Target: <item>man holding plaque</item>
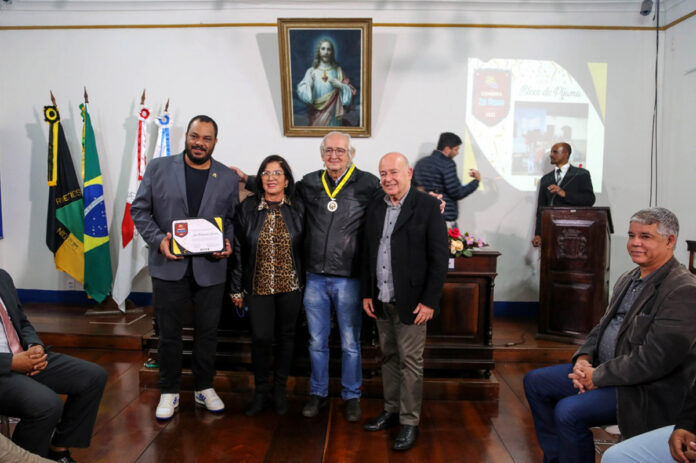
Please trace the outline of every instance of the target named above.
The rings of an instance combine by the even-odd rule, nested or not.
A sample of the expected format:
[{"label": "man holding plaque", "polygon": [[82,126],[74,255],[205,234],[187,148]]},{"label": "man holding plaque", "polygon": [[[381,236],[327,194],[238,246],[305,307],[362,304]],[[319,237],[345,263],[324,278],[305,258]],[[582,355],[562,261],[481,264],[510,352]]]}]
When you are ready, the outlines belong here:
[{"label": "man holding plaque", "polygon": [[363,228],[365,211],[368,203],[381,190],[379,181],[374,175],[357,169],[352,161],[354,155],[350,135],[338,132],[331,132],[324,137],[320,146],[321,158],[327,168],[306,174],[296,187],[305,204],[305,267],[307,271],[307,278],[304,301],[310,337],[309,351],[311,364],[310,397],[303,410],[303,416],[315,417],[327,402],[329,379],[329,339],[332,308],[335,312],[338,328],[340,332],[342,352],[342,397],[346,404],[345,418],[352,423],[361,419],[360,403],[362,376],[360,337],[362,322],[359,275],[360,235]]},{"label": "man holding plaque", "polygon": [[232,218],[238,201],[238,177],[236,173],[211,158],[217,139],[217,124],[210,117],[201,115],[193,118],[187,127],[184,153],[177,155],[153,159],[147,168],[131,208],[131,214],[137,228],[149,247],[149,271],[152,278],[153,302],[160,332],[159,353],[161,397],[156,412],[157,419],[171,419],[179,403],[182,355],[182,327],[185,310],[192,305],[195,334],[192,365],[194,377],[195,403],[213,412],[224,411],[224,404],[213,389],[214,365],[217,342],[217,331],[227,271],[227,258],[231,253],[230,243],[233,236]]}]

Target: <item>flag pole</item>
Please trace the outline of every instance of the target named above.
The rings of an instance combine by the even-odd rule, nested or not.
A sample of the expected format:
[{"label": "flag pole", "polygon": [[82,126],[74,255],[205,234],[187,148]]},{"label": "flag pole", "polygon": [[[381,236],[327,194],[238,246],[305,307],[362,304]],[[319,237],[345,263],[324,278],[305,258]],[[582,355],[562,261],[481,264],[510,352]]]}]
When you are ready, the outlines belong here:
[{"label": "flag pole", "polygon": [[138,127],[137,135],[133,154],[131,158],[128,192],[121,227],[121,231],[118,264],[112,295],[122,312],[127,313],[136,313],[143,310],[137,307],[128,297],[132,291],[133,279],[143,270],[147,267],[148,255],[147,246],[135,227],[130,212],[131,203],[136,194],[146,167],[147,134],[150,121],[150,110],[145,105],[146,91],[144,88],[140,100],[140,107],[137,111]]},{"label": "flag pole", "polygon": [[[111,295],[111,290],[104,296],[104,299],[95,306],[90,308],[85,311],[85,315],[94,315],[121,314],[118,305]],[[87,92],[87,86],[83,86],[84,91],[83,95],[84,99],[84,113],[83,113],[85,128],[83,128],[83,173],[85,168],[87,144],[85,140],[85,130],[89,125],[89,131],[93,133],[91,122],[89,122],[87,114],[87,106],[89,103],[89,95]],[[111,259],[107,251],[106,257],[102,256],[108,263],[108,267],[109,281],[113,282],[113,278],[111,275]],[[99,159],[96,153],[96,146],[95,144],[93,154],[96,159],[92,159],[92,169],[95,165],[99,168]],[[94,258],[90,258],[90,271],[98,269],[94,265],[99,261],[94,262]],[[92,285],[96,283],[99,292],[103,290],[103,280],[98,283],[92,281]],[[87,252],[94,252],[95,248],[85,251],[85,256],[88,256]],[[107,265],[107,262],[101,262],[101,265]],[[104,220],[103,226],[106,227],[106,220]],[[105,246],[109,246],[107,239]],[[84,191],[88,191],[86,186]],[[87,268],[87,262],[84,267]],[[90,195],[86,193],[88,198]]]}]

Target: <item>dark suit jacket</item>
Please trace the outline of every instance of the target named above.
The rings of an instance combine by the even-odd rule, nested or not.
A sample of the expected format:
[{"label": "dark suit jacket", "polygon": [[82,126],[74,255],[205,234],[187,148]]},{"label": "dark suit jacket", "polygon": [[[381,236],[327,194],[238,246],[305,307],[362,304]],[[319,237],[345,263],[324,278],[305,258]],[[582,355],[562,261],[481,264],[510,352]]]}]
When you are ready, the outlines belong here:
[{"label": "dark suit jacket", "polygon": [[556,183],[555,178],[555,169],[543,176],[540,181],[536,216],[535,235],[541,235],[541,208],[548,206],[571,206],[588,207],[594,205],[595,199],[590,173],[586,169],[575,167],[571,165],[562,180],[560,186],[566,193],[565,199],[548,191],[549,186]]},{"label": "dark suit jacket", "polygon": [[[183,278],[191,258],[195,282],[204,287],[224,283],[227,275],[227,259],[215,259],[199,256],[172,261],[166,259],[159,249],[159,245],[167,232],[171,232],[172,221],[189,217],[183,154],[153,159],[147,167],[140,186],[131,207],[131,214],[135,225],[149,247],[149,272],[152,277],[172,281]],[[237,174],[221,163],[213,159],[198,215],[204,218],[223,217],[225,236],[232,246],[234,241],[233,218],[235,209],[239,201],[239,180]]]},{"label": "dark suit jacket", "polygon": [[579,355],[588,354],[596,367],[593,376],[593,383],[599,387],[615,386],[617,390],[617,413],[619,426],[624,437],[629,437],[674,423],[696,372],[696,352],[692,347],[696,341],[696,278],[673,257],[656,272],[626,315],[617,336],[615,358],[596,366],[599,342],[604,331],[615,314],[638,268],[621,276],[614,287],[612,298],[604,316],[588,335],[585,342],[576,353],[573,362]]},{"label": "dark suit jacket", "polygon": [[[391,239],[391,259],[396,306],[401,321],[406,324],[412,324],[415,318],[413,312],[420,302],[438,312],[442,289],[447,276],[449,252],[446,226],[440,211],[440,202],[431,196],[414,188],[410,188],[398,217]],[[376,284],[376,266],[379,244],[382,234],[386,212],[386,204],[383,196],[372,201],[368,207],[365,225],[361,280],[361,288],[362,298],[372,298],[377,317],[383,316],[381,303],[378,299],[378,290]]]},{"label": "dark suit jacket", "polygon": [[[8,312],[23,348],[28,349],[29,345],[38,344],[43,345],[32,325],[28,320],[22,308],[12,279],[8,273],[4,270],[0,268],[0,295]],[[11,373],[11,368],[13,353],[0,353],[0,375],[5,375]]]},{"label": "dark suit jacket", "polygon": [[685,400],[684,405],[676,419],[674,428],[687,430],[693,433],[696,433],[696,382],[691,387],[690,391]]}]

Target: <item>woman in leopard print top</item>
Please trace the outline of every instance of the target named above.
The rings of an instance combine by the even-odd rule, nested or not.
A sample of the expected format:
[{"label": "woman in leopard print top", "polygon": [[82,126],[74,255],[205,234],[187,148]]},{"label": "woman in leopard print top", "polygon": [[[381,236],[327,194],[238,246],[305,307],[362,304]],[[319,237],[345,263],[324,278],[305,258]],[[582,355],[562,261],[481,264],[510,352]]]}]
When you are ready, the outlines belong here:
[{"label": "woman in leopard print top", "polygon": [[256,178],[258,195],[249,198],[239,205],[235,218],[235,248],[232,272],[232,299],[237,307],[242,307],[246,295],[250,318],[252,339],[252,360],[255,378],[255,394],[252,402],[245,412],[249,417],[259,414],[271,400],[271,390],[269,379],[274,330],[278,333],[275,354],[274,386],[272,400],[276,412],[281,415],[287,413],[286,383],[290,368],[294,346],[295,328],[302,301],[303,272],[301,263],[304,219],[304,208],[299,198],[294,195],[294,181],[290,167],[282,157],[273,154],[262,161]]}]

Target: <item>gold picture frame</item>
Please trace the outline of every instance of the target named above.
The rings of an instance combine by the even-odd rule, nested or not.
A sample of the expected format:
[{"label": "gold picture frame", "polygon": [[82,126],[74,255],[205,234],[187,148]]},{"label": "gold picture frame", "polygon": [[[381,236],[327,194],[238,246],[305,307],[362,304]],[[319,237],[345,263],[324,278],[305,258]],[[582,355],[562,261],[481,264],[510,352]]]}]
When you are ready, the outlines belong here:
[{"label": "gold picture frame", "polygon": [[279,46],[284,135],[296,137],[321,137],[332,131],[343,131],[354,137],[369,137],[371,133],[371,68],[372,18],[342,18],[328,19],[306,18],[279,18],[277,22]]}]

